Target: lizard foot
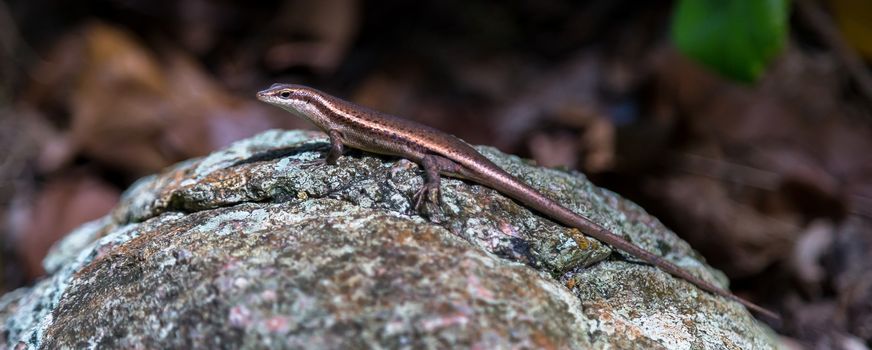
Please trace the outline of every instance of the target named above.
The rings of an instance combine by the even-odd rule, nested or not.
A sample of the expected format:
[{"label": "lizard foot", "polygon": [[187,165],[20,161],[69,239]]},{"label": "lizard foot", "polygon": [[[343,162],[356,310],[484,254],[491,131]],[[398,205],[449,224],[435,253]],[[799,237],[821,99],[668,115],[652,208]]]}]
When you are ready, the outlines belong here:
[{"label": "lizard foot", "polygon": [[302,169],[307,169],[321,167],[327,165],[328,165],[327,160],[324,158],[320,158],[312,160],[302,162],[298,165]]},{"label": "lizard foot", "polygon": [[424,212],[427,207],[427,204],[433,204],[438,209],[441,207],[442,201],[441,189],[438,183],[425,182],[413,197],[415,204],[414,209],[419,212]]}]

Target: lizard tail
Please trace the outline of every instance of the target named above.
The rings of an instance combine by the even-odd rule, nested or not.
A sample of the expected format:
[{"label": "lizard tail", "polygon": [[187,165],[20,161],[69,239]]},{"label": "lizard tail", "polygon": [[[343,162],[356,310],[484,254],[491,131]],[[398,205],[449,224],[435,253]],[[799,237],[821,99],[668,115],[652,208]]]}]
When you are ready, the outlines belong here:
[{"label": "lizard tail", "polygon": [[749,309],[773,320],[780,321],[780,316],[776,313],[740,297],[703,279],[692,274],[660,256],[650,252],[631,243],[601,226],[577,214],[538,192],[511,175],[506,173],[501,175],[507,181],[489,182],[495,189],[549,217],[567,226],[579,229],[584,233],[617,249],[624,251],[674,276],[685,280],[706,291],[740,303]]}]

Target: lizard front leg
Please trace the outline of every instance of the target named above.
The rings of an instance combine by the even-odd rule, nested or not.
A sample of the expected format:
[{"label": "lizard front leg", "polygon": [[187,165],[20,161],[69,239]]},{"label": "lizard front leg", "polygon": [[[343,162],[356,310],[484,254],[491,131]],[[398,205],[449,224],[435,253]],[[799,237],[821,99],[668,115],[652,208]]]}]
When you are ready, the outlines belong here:
[{"label": "lizard front leg", "polygon": [[303,168],[313,167],[326,165],[335,165],[339,157],[344,154],[344,146],[342,134],[338,131],[334,130],[327,131],[330,143],[330,149],[327,154],[326,158],[321,158],[310,161],[302,165]]},{"label": "lizard front leg", "polygon": [[329,140],[330,138],[331,147],[325,160],[325,163],[329,165],[335,165],[339,157],[344,154],[344,146],[341,133],[335,130],[331,130],[328,132]]}]

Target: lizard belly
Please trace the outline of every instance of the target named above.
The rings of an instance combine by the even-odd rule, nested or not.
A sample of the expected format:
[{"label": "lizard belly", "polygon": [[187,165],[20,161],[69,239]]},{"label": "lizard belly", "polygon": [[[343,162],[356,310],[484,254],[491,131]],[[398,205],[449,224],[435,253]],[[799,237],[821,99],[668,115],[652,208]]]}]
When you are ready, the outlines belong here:
[{"label": "lizard belly", "polygon": [[348,133],[343,133],[343,143],[350,147],[373,153],[403,157],[419,164],[425,154],[423,149],[401,139],[392,137],[372,136],[368,136],[363,133],[352,132]]}]

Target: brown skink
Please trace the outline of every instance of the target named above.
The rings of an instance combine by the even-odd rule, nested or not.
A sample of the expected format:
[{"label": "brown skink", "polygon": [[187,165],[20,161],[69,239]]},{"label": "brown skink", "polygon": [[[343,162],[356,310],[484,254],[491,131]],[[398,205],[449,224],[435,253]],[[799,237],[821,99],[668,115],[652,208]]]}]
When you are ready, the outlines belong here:
[{"label": "brown skink", "polygon": [[774,319],[779,318],[775,313],[743,299],[688,272],[663,258],[633,244],[584,217],[566,208],[505,171],[463,141],[454,136],[412,121],[366,108],[305,86],[286,84],[276,84],[257,94],[258,99],[286,110],[313,123],[329,135],[331,148],[325,160],[326,164],[334,164],[346,146],[374,153],[397,156],[408,159],[421,165],[425,172],[426,182],[415,196],[415,205],[418,209],[423,201],[440,199],[440,175],[464,179],[489,187],[567,226],[579,229],[584,233],[615,248],[626,252],[672,275],[683,279],[706,291],[738,302],[755,311]]}]

